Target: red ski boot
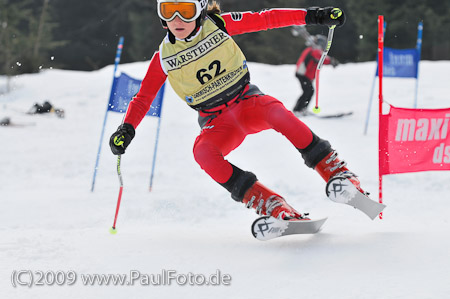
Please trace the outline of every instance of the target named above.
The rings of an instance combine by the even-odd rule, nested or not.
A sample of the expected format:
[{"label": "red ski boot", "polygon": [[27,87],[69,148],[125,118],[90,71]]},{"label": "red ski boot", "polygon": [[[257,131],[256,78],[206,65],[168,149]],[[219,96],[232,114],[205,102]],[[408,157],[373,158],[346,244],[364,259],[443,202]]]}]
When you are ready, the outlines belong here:
[{"label": "red ski boot", "polygon": [[323,178],[327,181],[326,194],[329,199],[335,202],[349,205],[363,212],[373,220],[381,213],[386,206],[384,204],[373,201],[368,197],[369,193],[362,190],[357,176],[348,170],[344,161],[340,161],[337,157],[337,153],[333,151],[329,154],[317,164],[315,168]]},{"label": "red ski boot", "polygon": [[302,214],[298,212],[287,203],[284,198],[267,188],[258,181],[256,181],[254,185],[246,192],[242,201],[246,206],[248,208],[254,208],[257,214],[262,215],[271,216],[278,219],[285,220],[309,220],[309,218],[305,217],[309,214]]},{"label": "red ski boot", "polygon": [[334,150],[330,153],[316,165],[314,169],[316,170],[327,183],[329,183],[333,180],[339,178],[345,178],[349,180],[362,194],[367,195],[369,194],[363,190],[360,186],[360,182],[355,174],[348,170],[346,166],[347,162],[338,160],[338,153]]}]

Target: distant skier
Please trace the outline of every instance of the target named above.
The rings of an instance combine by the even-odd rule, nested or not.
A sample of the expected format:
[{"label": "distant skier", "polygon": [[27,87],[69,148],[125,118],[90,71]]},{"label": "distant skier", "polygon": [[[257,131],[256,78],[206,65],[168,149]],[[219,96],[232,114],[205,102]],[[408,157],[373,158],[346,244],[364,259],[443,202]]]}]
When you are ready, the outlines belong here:
[{"label": "distant skier", "polygon": [[54,108],[52,104],[48,101],[45,101],[42,105],[37,103],[34,104],[27,113],[30,114],[37,114],[54,113],[60,118],[64,118],[65,114],[63,109],[58,108]]},{"label": "distant skier", "polygon": [[[326,48],[327,42],[327,38],[322,35],[316,35],[313,39],[313,43],[307,42],[308,47],[302,52],[296,64],[296,76],[299,81],[303,91],[303,93],[299,98],[293,110],[296,115],[300,116],[305,114],[307,107],[311,100],[314,94],[313,82],[315,78],[317,66],[323,52]],[[330,64],[334,67],[338,66],[338,62],[334,57],[327,56],[324,61],[325,66]]]},{"label": "distant skier", "polygon": [[255,174],[243,170],[227,161],[224,157],[241,144],[247,135],[269,129],[273,129],[281,133],[291,142],[304,158],[306,165],[316,170],[328,182],[332,177],[343,176],[349,178],[359,191],[364,193],[356,176],[347,170],[345,162],[339,160],[336,153],[331,147],[329,142],[318,137],[301,121],[278,100],[262,92],[250,82],[246,58],[231,36],[246,33],[295,25],[318,24],[327,26],[344,24],[345,16],[340,10],[333,7],[301,9],[270,9],[259,12],[236,12],[220,14],[220,6],[214,1],[208,6],[208,0],[186,0],[182,2],[166,0],[157,0],[158,12],[163,27],[169,31],[152,58],[146,75],[137,94],[130,103],[124,121],[110,139],[110,146],[114,155],[124,154],[127,147],[135,136],[135,130],[149,109],[158,91],[168,77],[173,90],[192,108],[199,113],[199,123],[202,129],[194,144],[193,153],[196,161],[213,179],[231,193],[231,197],[236,201],[244,203],[247,208],[253,208],[261,215],[270,215],[278,219],[291,220],[308,219],[289,205],[282,197],[259,182]]}]

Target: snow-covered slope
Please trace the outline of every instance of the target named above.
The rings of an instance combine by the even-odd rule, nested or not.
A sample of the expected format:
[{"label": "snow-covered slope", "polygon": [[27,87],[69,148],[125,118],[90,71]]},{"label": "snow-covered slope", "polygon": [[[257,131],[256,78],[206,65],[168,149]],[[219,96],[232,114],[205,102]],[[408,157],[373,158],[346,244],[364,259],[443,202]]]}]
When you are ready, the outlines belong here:
[{"label": "snow-covered slope", "polygon": [[[195,162],[192,155],[192,145],[199,131],[196,113],[179,100],[169,86],[166,92],[153,192],[148,190],[157,119],[145,118],[122,161],[124,188],[116,235],[107,233],[113,222],[119,187],[116,171],[116,157],[109,152],[108,138],[121,121],[122,115],[109,112],[95,192],[90,192],[93,170],[114,69],[110,66],[95,72],[47,70],[39,74],[18,76],[12,80],[14,91],[0,96],[0,117],[9,116],[13,122],[35,124],[27,127],[0,127],[1,144],[0,195],[0,298],[339,298],[446,298],[450,292],[450,238],[449,212],[450,172],[428,172],[390,176],[384,178],[384,200],[387,205],[383,220],[372,221],[363,214],[347,206],[330,202],[324,195],[324,183],[316,173],[305,166],[298,152],[279,133],[268,131],[249,136],[240,147],[226,158],[240,167],[254,172],[263,183],[280,193],[299,211],[310,212],[313,217],[329,216],[328,221],[319,235],[293,236],[265,242],[258,241],[250,235],[250,226],[256,215],[231,199],[228,193],[205,174]],[[361,180],[364,188],[376,196],[378,188],[377,133],[377,97],[375,93],[368,136],[362,134],[375,67],[374,63],[340,65],[336,68],[326,67],[321,72],[320,104],[323,114],[354,110],[353,116],[340,119],[320,119],[308,117],[303,120],[320,136],[329,140]],[[143,277],[173,270],[178,274],[210,275],[218,271],[231,276],[231,285],[205,286],[178,285],[144,286],[138,279],[133,286],[85,286],[81,278],[85,274],[129,274],[133,270],[140,271]],[[300,87],[294,75],[294,65],[274,66],[249,63],[252,81],[265,92],[279,98],[290,109],[300,94]],[[428,108],[449,107],[450,62],[425,62],[420,64],[419,106]],[[13,272],[28,269],[37,280],[41,271],[60,272],[60,276],[74,270],[78,279],[70,286],[12,286]],[[385,79],[385,100],[397,106],[413,107],[415,81],[408,79]],[[33,104],[46,100],[66,111],[66,119],[59,119],[52,115],[29,116],[19,112],[28,110]],[[120,70],[137,78],[143,78],[148,62],[120,65]],[[30,280],[30,272],[23,272],[19,277],[24,283]],[[0,85],[4,86],[5,78],[0,76]]]}]

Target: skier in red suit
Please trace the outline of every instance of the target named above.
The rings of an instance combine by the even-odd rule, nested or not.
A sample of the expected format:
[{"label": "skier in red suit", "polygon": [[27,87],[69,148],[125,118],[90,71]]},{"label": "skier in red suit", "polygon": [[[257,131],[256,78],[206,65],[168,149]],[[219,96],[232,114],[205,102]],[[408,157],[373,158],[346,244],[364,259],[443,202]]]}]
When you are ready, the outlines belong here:
[{"label": "skier in red suit", "polygon": [[[124,121],[110,139],[110,146],[113,153],[117,155],[123,154],[135,135],[135,129],[143,119],[158,91],[168,77],[173,89],[186,104],[197,111],[202,131],[195,141],[193,149],[194,158],[205,172],[215,181],[229,191],[234,200],[245,204],[247,208],[253,208],[261,215],[268,215],[280,219],[296,221],[306,219],[305,215],[298,212],[287,203],[284,198],[263,185],[252,172],[243,170],[227,161],[225,157],[242,143],[247,135],[269,129],[273,129],[284,135],[300,153],[308,166],[316,170],[327,181],[333,176],[344,174],[352,179],[361,192],[358,179],[346,167],[344,162],[340,161],[328,141],[321,139],[315,134],[277,99],[265,94],[256,86],[250,83],[250,76],[245,56],[231,37],[239,34],[296,25],[312,24],[342,26],[345,20],[343,12],[332,7],[303,9],[271,9],[258,12],[243,12],[221,13],[219,5],[214,1],[209,6],[207,0],[186,0],[182,1],[158,0],[158,12],[162,25],[169,32],[152,58],[146,75],[137,94],[130,103]],[[338,10],[339,17],[330,18]]]},{"label": "skier in red suit", "polygon": [[[322,54],[326,47],[327,41],[326,37],[322,35],[316,35],[314,38],[314,44],[306,48],[301,54],[296,64],[296,76],[299,81],[303,91],[303,93],[299,98],[293,110],[296,115],[305,115],[307,107],[311,100],[314,94],[313,82],[315,78],[317,66]],[[327,56],[322,64],[327,65],[331,64],[334,68],[338,65],[338,61],[334,58]]]}]

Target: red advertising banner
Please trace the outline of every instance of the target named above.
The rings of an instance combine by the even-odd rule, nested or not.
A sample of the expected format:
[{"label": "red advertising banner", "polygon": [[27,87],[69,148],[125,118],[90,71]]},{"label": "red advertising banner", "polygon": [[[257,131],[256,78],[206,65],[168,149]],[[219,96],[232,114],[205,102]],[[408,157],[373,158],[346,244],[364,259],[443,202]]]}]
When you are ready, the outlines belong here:
[{"label": "red advertising banner", "polygon": [[425,171],[442,170],[450,170],[450,108],[444,109],[416,109],[398,108],[391,106],[389,114],[380,116],[380,175]]}]

